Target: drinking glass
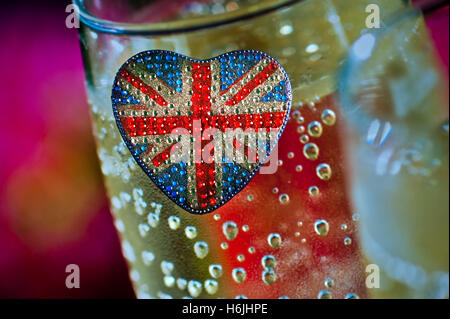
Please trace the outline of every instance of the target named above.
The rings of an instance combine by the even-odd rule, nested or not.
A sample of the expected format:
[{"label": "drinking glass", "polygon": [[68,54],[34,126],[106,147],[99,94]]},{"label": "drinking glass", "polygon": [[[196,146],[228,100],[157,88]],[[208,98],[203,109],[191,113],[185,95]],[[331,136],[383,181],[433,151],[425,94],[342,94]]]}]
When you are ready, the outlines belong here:
[{"label": "drinking glass", "polygon": [[379,288],[370,290],[373,297],[392,298],[449,298],[449,182],[448,77],[438,60],[420,12],[414,8],[406,11],[386,22],[386,27],[376,31],[365,33],[351,46],[348,59],[341,75],[340,95],[347,133],[348,158],[351,165],[350,184],[354,206],[360,215],[360,232],[362,249],[369,262],[376,265],[380,271]]},{"label": "drinking glass", "polygon": [[[94,133],[102,171],[111,205],[111,209],[135,290],[138,298],[281,298],[349,298],[366,297],[365,275],[357,239],[358,219],[352,210],[346,188],[346,171],[338,126],[340,115],[333,98],[337,85],[336,76],[350,46],[366,28],[367,6],[374,3],[381,8],[381,18],[386,19],[409,5],[405,1],[379,0],[349,0],[259,1],[189,1],[75,0],[82,22],[79,33]],[[111,92],[115,75],[121,65],[136,53],[150,49],[168,50],[199,59],[210,58],[229,51],[245,49],[262,51],[274,57],[284,68],[289,76],[293,91],[292,112],[278,146],[277,172],[269,175],[257,174],[246,188],[221,208],[207,215],[193,215],[178,207],[161,192],[136,163],[121,137],[112,111]]]}]

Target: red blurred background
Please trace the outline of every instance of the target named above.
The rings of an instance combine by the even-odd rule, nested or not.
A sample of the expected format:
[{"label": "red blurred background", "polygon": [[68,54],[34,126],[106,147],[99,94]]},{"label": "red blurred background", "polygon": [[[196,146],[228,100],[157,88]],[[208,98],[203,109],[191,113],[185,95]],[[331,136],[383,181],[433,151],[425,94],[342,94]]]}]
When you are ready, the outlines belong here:
[{"label": "red blurred background", "polygon": [[[65,28],[66,6],[71,2],[64,0],[51,2],[17,1],[13,5],[6,5],[0,13],[0,38],[2,42],[0,53],[3,75],[0,79],[0,101],[3,111],[0,121],[0,151],[2,155],[0,174],[0,298],[133,298],[134,296],[113,224],[99,171],[90,124],[84,84],[84,76],[76,29]],[[448,75],[448,6],[429,16],[427,22]],[[80,266],[80,289],[67,289],[65,285],[65,266],[73,263]]]}]

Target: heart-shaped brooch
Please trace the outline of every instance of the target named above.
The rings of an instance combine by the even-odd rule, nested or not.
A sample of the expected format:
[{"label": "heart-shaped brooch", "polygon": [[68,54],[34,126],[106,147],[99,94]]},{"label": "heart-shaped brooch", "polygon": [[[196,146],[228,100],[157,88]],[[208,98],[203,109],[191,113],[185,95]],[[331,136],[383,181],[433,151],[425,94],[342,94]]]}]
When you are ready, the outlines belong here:
[{"label": "heart-shaped brooch", "polygon": [[246,186],[272,152],[286,124],[292,100],[291,86],[287,75],[278,62],[268,55],[261,52],[250,50],[230,52],[208,60],[196,60],[170,51],[150,50],[134,55],[122,65],[115,78],[112,90],[112,102],[114,115],[122,137],[135,160],[156,185],[173,201],[188,212],[198,214],[211,212],[226,203]]}]

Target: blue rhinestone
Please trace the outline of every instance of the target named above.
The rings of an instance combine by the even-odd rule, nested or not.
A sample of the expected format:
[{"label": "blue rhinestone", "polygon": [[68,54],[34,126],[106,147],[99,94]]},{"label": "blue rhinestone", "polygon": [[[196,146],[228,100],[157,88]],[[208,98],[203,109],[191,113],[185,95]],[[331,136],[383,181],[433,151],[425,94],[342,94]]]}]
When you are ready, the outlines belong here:
[{"label": "blue rhinestone", "polygon": [[263,99],[264,102],[270,101],[269,100],[268,96],[264,96]]},{"label": "blue rhinestone", "polygon": [[226,59],[223,57],[221,57],[220,60],[220,62],[224,63],[225,61],[226,63]]},{"label": "blue rhinestone", "polygon": [[158,181],[159,183],[163,183],[163,179],[162,178],[158,178]]},{"label": "blue rhinestone", "polygon": [[230,182],[234,180],[234,178],[233,177],[229,177],[226,179]]},{"label": "blue rhinestone", "polygon": [[172,60],[170,59],[172,58],[168,55],[164,58],[168,61]]},{"label": "blue rhinestone", "polygon": [[156,60],[160,60],[162,58],[158,55],[154,58],[156,58]]},{"label": "blue rhinestone", "polygon": [[176,72],[176,76],[179,77],[181,76],[181,72]]},{"label": "blue rhinestone", "polygon": [[228,167],[223,167],[223,171],[224,173],[228,173],[229,170]]},{"label": "blue rhinestone", "polygon": [[141,59],[137,59],[137,60],[138,63],[142,63],[144,61]]},{"label": "blue rhinestone", "polygon": [[174,74],[172,73],[168,73],[167,77],[170,79],[173,78]]},{"label": "blue rhinestone", "polygon": [[175,82],[179,85],[183,84],[182,83],[182,80],[180,79],[179,79]]},{"label": "blue rhinestone", "polygon": [[177,171],[177,167],[176,166],[172,166],[171,170],[173,174],[174,173]]},{"label": "blue rhinestone", "polygon": [[235,187],[229,187],[228,190],[229,192],[233,192],[234,188]]},{"label": "blue rhinestone", "polygon": [[229,66],[231,67],[229,68],[235,68],[236,64],[234,62],[230,62]]},{"label": "blue rhinestone", "polygon": [[228,87],[226,85],[221,85],[221,90],[224,90]]},{"label": "blue rhinestone", "polygon": [[253,56],[251,55],[250,55],[246,58],[250,61],[254,60],[253,59]]},{"label": "blue rhinestone", "polygon": [[245,172],[246,171],[242,172],[242,176],[244,176],[244,177],[248,174]]},{"label": "blue rhinestone", "polygon": [[157,70],[156,74],[159,78],[160,77],[162,76],[162,72],[158,71]]},{"label": "blue rhinestone", "polygon": [[181,191],[182,193],[185,189],[185,187],[181,186],[179,188],[180,193]]},{"label": "blue rhinestone", "polygon": [[179,200],[180,203],[182,203],[186,200],[182,197],[180,197]]},{"label": "blue rhinestone", "polygon": [[281,90],[281,86],[276,86],[275,89],[275,91],[280,91]]},{"label": "blue rhinestone", "polygon": [[169,80],[168,83],[169,86],[171,86],[175,83],[171,80]]},{"label": "blue rhinestone", "polygon": [[171,196],[174,197],[178,194],[177,193],[173,191],[172,193],[171,191]]},{"label": "blue rhinestone", "polygon": [[177,184],[177,181],[172,181],[172,185],[175,186],[177,186],[178,182]]},{"label": "blue rhinestone", "polygon": [[146,57],[145,58],[146,61],[150,61],[151,59],[152,58],[148,56]]},{"label": "blue rhinestone", "polygon": [[237,184],[241,184],[239,183],[243,182],[239,179],[237,179],[236,182]]},{"label": "blue rhinestone", "polygon": [[162,176],[166,179],[169,179],[170,177],[170,175],[168,174],[164,174],[164,176]]},{"label": "blue rhinestone", "polygon": [[227,65],[226,67],[226,64],[221,64],[220,68],[221,66],[221,69],[226,69]]},{"label": "blue rhinestone", "polygon": [[227,81],[227,83],[231,85],[233,83],[233,79],[229,78]]},{"label": "blue rhinestone", "polygon": [[270,92],[266,95],[270,98],[272,98],[274,94],[271,92]]},{"label": "blue rhinestone", "polygon": [[239,55],[239,60],[241,60],[241,61],[245,59],[245,56],[243,55]]},{"label": "blue rhinestone", "polygon": [[183,168],[187,165],[183,162],[180,162],[179,165],[182,169]]},{"label": "blue rhinestone", "polygon": [[165,64],[164,67],[165,69],[169,69],[170,67],[170,65],[169,64]]},{"label": "blue rhinestone", "polygon": [[177,92],[181,93],[182,89],[181,87],[177,87],[176,90]]},{"label": "blue rhinestone", "polygon": [[255,55],[255,60],[258,61],[262,58],[261,57],[260,55]]},{"label": "blue rhinestone", "polygon": [[177,57],[175,56],[173,56],[172,59],[172,61],[177,61]]},{"label": "blue rhinestone", "polygon": [[184,176],[185,175],[185,171],[181,170],[179,173],[180,176]]},{"label": "blue rhinestone", "polygon": [[239,63],[238,66],[238,68],[242,69],[244,66],[242,63]]},{"label": "blue rhinestone", "polygon": [[280,84],[282,86],[286,85],[285,84],[285,81],[280,81],[279,85]]},{"label": "blue rhinestone", "polygon": [[160,69],[160,64],[156,63],[155,62],[154,67],[158,69],[159,67]]},{"label": "blue rhinestone", "polygon": [[124,92],[123,90],[121,94],[124,96],[128,95],[128,92],[124,90]]},{"label": "blue rhinestone", "polygon": [[121,90],[119,86],[118,88],[117,86],[113,89],[116,91],[120,91]]},{"label": "blue rhinestone", "polygon": [[282,96],[282,101],[285,102],[287,101],[287,97],[286,96]]},{"label": "blue rhinestone", "polygon": [[165,188],[169,191],[172,191],[172,186],[168,185],[170,186],[168,186]]},{"label": "blue rhinestone", "polygon": [[227,75],[227,71],[225,70],[223,70],[219,73],[223,76]]}]

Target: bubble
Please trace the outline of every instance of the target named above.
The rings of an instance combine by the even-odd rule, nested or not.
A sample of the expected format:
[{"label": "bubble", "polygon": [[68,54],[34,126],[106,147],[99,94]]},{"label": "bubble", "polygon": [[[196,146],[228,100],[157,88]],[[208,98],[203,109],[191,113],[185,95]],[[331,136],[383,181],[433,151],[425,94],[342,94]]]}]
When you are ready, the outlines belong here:
[{"label": "bubble", "polygon": [[232,271],[232,276],[235,282],[240,283],[244,282],[246,279],[247,275],[245,269],[241,268],[234,268]]},{"label": "bubble", "polygon": [[296,172],[301,172],[303,169],[302,165],[297,165],[296,168]]},{"label": "bubble", "polygon": [[302,134],[299,139],[302,144],[305,144],[309,142],[309,136],[305,134]]},{"label": "bubble", "polygon": [[289,152],[287,155],[288,158],[290,159],[294,158],[295,154],[293,152]]},{"label": "bubble", "polygon": [[220,245],[223,250],[229,249],[228,248],[228,243],[224,242],[223,241]]},{"label": "bubble", "polygon": [[303,226],[303,222],[302,221],[298,221],[297,224],[298,228],[299,227]]},{"label": "bubble", "polygon": [[173,230],[175,230],[179,228],[180,226],[180,218],[176,216],[170,216],[168,219],[168,223],[170,228]]},{"label": "bubble", "polygon": [[327,109],[322,112],[321,120],[322,119],[323,124],[330,126],[334,125],[335,122],[336,124],[336,114],[331,110]]},{"label": "bubble", "polygon": [[203,241],[199,241],[194,244],[194,251],[198,258],[202,259],[205,258],[209,251],[209,248],[207,243]]},{"label": "bubble", "polygon": [[276,280],[276,276],[275,272],[271,269],[267,269],[263,271],[262,276],[263,282],[268,285],[269,285],[273,284]]},{"label": "bubble", "polygon": [[278,166],[282,166],[283,165],[283,161],[282,160],[278,160]]},{"label": "bubble", "polygon": [[243,262],[245,260],[245,256],[243,254],[239,254],[237,257],[237,259],[239,262]]},{"label": "bubble", "polygon": [[275,194],[279,192],[279,189],[276,187],[272,189],[272,192]]},{"label": "bubble", "polygon": [[242,229],[244,232],[248,232],[250,228],[249,227],[248,225],[244,225],[243,224]]},{"label": "bubble", "polygon": [[238,295],[234,298],[237,299],[249,299],[244,295]]},{"label": "bubble", "polygon": [[314,143],[308,143],[304,146],[303,151],[303,153],[306,158],[310,160],[315,160],[318,158],[319,154],[319,147]]},{"label": "bubble", "polygon": [[228,221],[224,223],[222,227],[223,232],[226,238],[231,241],[231,240],[235,239],[238,233],[238,227],[236,223],[232,221]]},{"label": "bubble", "polygon": [[188,290],[189,294],[193,297],[197,297],[201,294],[202,288],[202,284],[199,282],[195,280],[190,280],[188,284]]},{"label": "bubble", "polygon": [[327,278],[324,283],[326,287],[330,288],[334,286],[334,280],[329,278]]},{"label": "bubble", "polygon": [[154,213],[150,213],[147,218],[148,223],[151,227],[156,228],[158,226],[159,222],[159,216]]},{"label": "bubble", "polygon": [[327,221],[322,219],[321,220],[317,220],[314,224],[314,229],[317,234],[321,236],[327,236],[327,235],[329,231],[329,225]]},{"label": "bubble", "polygon": [[280,234],[276,233],[271,233],[270,235],[269,233],[267,240],[269,244],[272,248],[278,248],[281,244],[282,240]]},{"label": "bubble", "polygon": [[355,293],[349,293],[343,298],[346,299],[359,299],[359,296]]},{"label": "bubble", "polygon": [[352,220],[355,221],[359,221],[360,216],[359,215],[358,213],[354,213],[352,216]]},{"label": "bubble", "polygon": [[170,275],[174,268],[174,264],[171,262],[166,261],[162,261],[160,265],[162,272],[166,275]]},{"label": "bubble", "polygon": [[282,194],[279,196],[279,200],[281,204],[285,204],[289,203],[290,200],[289,195],[285,194]]},{"label": "bubble", "polygon": [[211,279],[207,279],[204,284],[205,289],[208,294],[213,295],[217,292],[218,288],[218,282],[215,280]]},{"label": "bubble", "polygon": [[196,227],[192,226],[187,226],[185,229],[185,234],[188,239],[193,239],[197,237],[197,231]]},{"label": "bubble", "polygon": [[176,281],[177,287],[181,290],[182,290],[186,289],[187,285],[187,280],[183,278],[178,278]]},{"label": "bubble", "polygon": [[254,254],[256,250],[255,247],[252,246],[248,248],[248,252],[251,254]]},{"label": "bubble", "polygon": [[319,195],[320,191],[318,187],[316,186],[311,186],[308,190],[308,191],[311,196],[315,196]]},{"label": "bubble", "polygon": [[348,228],[347,224],[343,224],[340,226],[341,230],[347,230]]},{"label": "bubble", "polygon": [[320,291],[317,298],[320,299],[332,299],[332,295],[330,291],[326,290],[321,290],[323,291]]},{"label": "bubble", "polygon": [[262,266],[265,268],[275,268],[277,263],[276,258],[272,255],[265,255],[261,260]]},{"label": "bubble", "polygon": [[214,214],[213,218],[215,219],[213,220],[219,221],[221,217],[220,214]]},{"label": "bubble", "polygon": [[311,137],[315,137],[317,138],[321,136],[323,131],[321,123],[317,121],[312,121],[308,126],[308,133]]},{"label": "bubble", "polygon": [[352,244],[352,239],[348,237],[347,236],[344,240],[344,245],[346,245],[347,246]]},{"label": "bubble", "polygon": [[301,243],[306,243],[307,239],[306,241],[306,238],[302,238],[301,241]]},{"label": "bubble", "polygon": [[298,237],[302,234],[299,232],[295,232],[294,235],[296,237]]},{"label": "bubble", "polygon": [[304,117],[300,116],[297,118],[297,123],[300,124],[304,123]]},{"label": "bubble", "polygon": [[323,180],[328,180],[331,178],[332,172],[331,167],[326,163],[320,163],[316,168],[316,173],[319,178]]},{"label": "bubble", "polygon": [[302,125],[301,125],[297,127],[297,133],[301,134],[305,132],[305,127]]},{"label": "bubble", "polygon": [[176,281],[174,277],[170,275],[165,275],[163,281],[165,286],[170,288],[174,286]]},{"label": "bubble", "polygon": [[253,201],[254,197],[252,194],[250,194],[247,196],[247,200],[249,201]]}]

